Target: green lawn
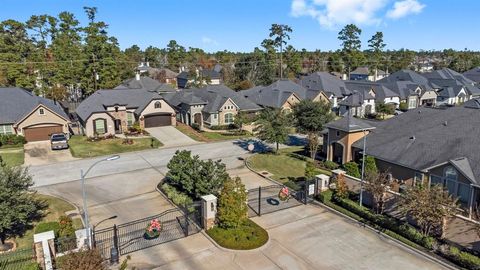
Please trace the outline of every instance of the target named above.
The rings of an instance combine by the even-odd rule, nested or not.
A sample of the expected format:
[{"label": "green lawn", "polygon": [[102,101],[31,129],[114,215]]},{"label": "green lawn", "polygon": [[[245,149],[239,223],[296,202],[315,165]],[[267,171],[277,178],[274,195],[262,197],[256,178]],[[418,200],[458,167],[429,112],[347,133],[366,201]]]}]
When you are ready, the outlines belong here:
[{"label": "green lawn", "polygon": [[14,147],[8,147],[4,148],[4,147],[0,148],[0,155],[2,158],[7,164],[11,166],[15,166],[22,165],[24,162],[24,153],[23,146],[19,147],[12,148]]},{"label": "green lawn", "polygon": [[[106,155],[116,154],[121,153],[156,148],[162,146],[161,142],[160,142],[154,138],[132,138],[134,143],[132,145],[122,144],[123,140],[122,138],[109,139],[93,142],[88,141],[86,136],[72,136],[69,141],[70,150],[73,157],[84,158]],[[152,145],[152,139],[153,141],[153,148]]]},{"label": "green lawn", "polygon": [[[272,178],[280,182],[284,183],[290,180],[294,181],[299,179],[305,176],[306,161],[289,155],[288,154],[300,151],[303,147],[287,147],[289,148],[280,149],[278,154],[268,153],[261,154],[257,154],[248,159],[249,163],[253,170],[260,171],[267,171],[273,174]],[[322,173],[323,174],[331,175],[331,172],[317,168],[318,174]]]},{"label": "green lawn", "polygon": [[[75,210],[74,206],[68,202],[59,198],[54,197],[37,193],[35,196],[40,199],[45,201],[49,207],[44,211],[44,217],[38,222],[45,222],[58,221],[60,216],[65,215],[65,212]],[[19,248],[26,248],[32,245],[33,241],[34,227],[26,232],[24,236],[19,238],[15,239]],[[79,229],[83,227],[81,219],[77,218],[73,218],[74,228]]]},{"label": "green lawn", "polygon": [[203,134],[201,133],[189,126],[178,122],[176,128],[180,131],[188,136],[192,139],[196,141],[202,142],[206,142],[209,140],[205,137],[201,135]]},{"label": "green lawn", "polygon": [[202,142],[211,142],[227,140],[232,140],[237,139],[248,138],[252,136],[249,134],[239,135],[233,132],[226,131],[224,132],[212,132],[198,131],[189,126],[184,124],[178,123],[176,127],[177,129],[188,136],[194,140]]},{"label": "green lawn", "polygon": [[217,226],[207,231],[207,234],[213,239],[221,246],[226,248],[238,250],[245,250],[254,249],[264,245],[268,240],[269,237],[267,232],[261,227],[249,219],[247,219],[243,225],[238,228],[234,229],[224,229]]}]

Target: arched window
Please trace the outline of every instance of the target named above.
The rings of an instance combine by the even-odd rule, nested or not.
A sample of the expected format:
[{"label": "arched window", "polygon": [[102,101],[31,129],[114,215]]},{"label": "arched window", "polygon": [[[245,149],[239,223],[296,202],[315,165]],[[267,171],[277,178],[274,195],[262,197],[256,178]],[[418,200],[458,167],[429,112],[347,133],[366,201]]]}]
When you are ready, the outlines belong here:
[{"label": "arched window", "polygon": [[232,113],[229,113],[225,114],[225,124],[233,124],[233,115]]},{"label": "arched window", "polygon": [[162,102],[159,101],[155,102],[154,107],[156,109],[162,108],[161,107],[161,103]]},{"label": "arched window", "polygon": [[446,167],[444,171],[444,177],[448,180],[452,180],[457,181],[457,177],[458,177],[456,170],[452,167]]}]

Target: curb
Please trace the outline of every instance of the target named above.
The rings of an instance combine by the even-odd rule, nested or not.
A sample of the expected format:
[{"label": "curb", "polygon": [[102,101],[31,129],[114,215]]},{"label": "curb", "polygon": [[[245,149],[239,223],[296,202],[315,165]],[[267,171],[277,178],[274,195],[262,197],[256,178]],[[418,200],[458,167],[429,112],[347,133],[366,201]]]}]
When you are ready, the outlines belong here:
[{"label": "curb", "polygon": [[[260,173],[251,168],[249,164],[248,165],[248,160],[254,155],[251,155],[244,159],[245,166],[252,172],[265,179],[270,181],[275,184],[283,186],[285,185],[267,176],[263,175]],[[253,154],[256,155],[258,154]]]},{"label": "curb", "polygon": [[450,269],[455,270],[462,269],[457,266],[453,264],[442,259],[432,255],[426,252],[412,247],[374,228],[368,225],[350,217],[318,201],[314,200],[313,204],[324,208],[331,212],[351,221],[371,231],[376,233],[389,240],[397,244],[401,248],[410,251],[427,259],[444,267]]}]

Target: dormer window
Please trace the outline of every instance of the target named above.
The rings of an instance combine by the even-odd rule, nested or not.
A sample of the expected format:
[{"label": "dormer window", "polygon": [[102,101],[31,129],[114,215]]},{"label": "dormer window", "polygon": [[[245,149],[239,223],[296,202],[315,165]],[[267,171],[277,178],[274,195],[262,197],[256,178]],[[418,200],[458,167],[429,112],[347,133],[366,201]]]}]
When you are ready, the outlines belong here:
[{"label": "dormer window", "polygon": [[156,109],[160,109],[161,107],[161,103],[162,102],[159,101],[155,102],[154,107]]},{"label": "dormer window", "polygon": [[45,115],[45,112],[43,108],[40,108],[39,111],[39,115]]}]

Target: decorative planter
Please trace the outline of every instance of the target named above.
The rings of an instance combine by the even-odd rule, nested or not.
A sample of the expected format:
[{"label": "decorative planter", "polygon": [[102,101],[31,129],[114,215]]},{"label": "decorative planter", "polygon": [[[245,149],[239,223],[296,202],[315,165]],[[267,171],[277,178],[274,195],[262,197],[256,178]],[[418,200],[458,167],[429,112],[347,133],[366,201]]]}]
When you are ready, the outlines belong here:
[{"label": "decorative planter", "polygon": [[159,237],[160,233],[162,229],[161,223],[157,220],[159,219],[155,219],[150,222],[150,223],[146,228],[144,234],[144,238],[148,240],[154,239]]},{"label": "decorative planter", "polygon": [[278,196],[278,198],[282,201],[288,201],[290,197],[290,193],[288,187],[284,187],[279,191]]}]

